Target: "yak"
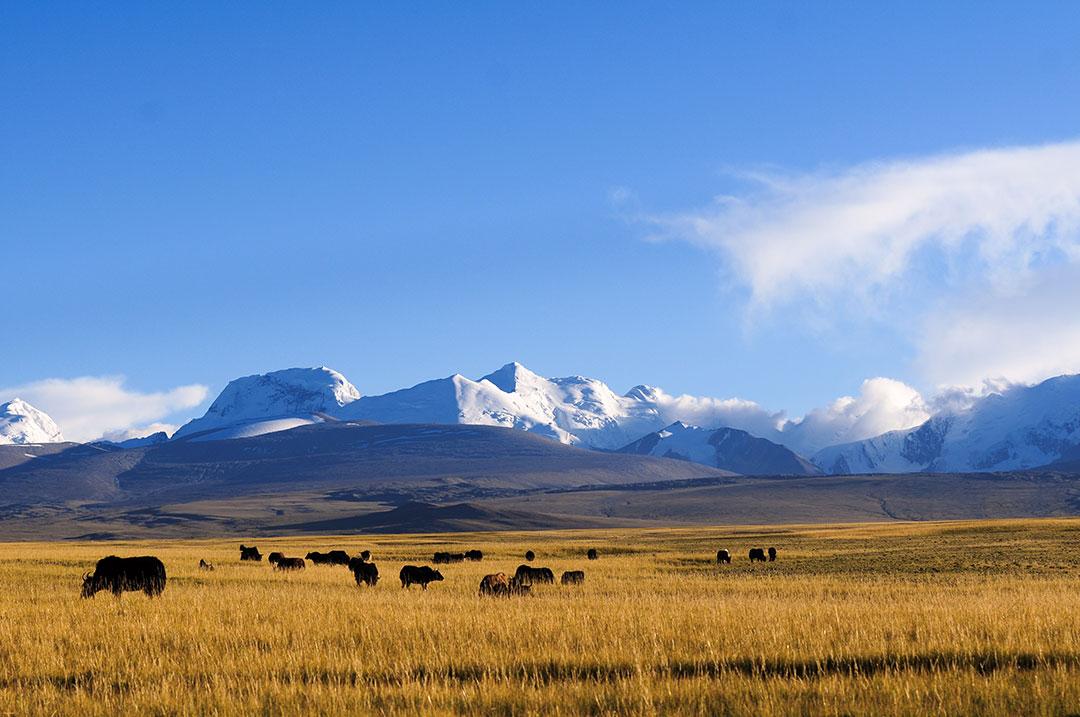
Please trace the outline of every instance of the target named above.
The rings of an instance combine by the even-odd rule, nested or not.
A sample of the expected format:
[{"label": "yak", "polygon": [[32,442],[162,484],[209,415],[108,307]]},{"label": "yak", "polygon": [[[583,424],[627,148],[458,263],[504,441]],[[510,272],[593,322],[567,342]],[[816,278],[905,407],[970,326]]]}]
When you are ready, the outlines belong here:
[{"label": "yak", "polygon": [[274,568],[275,570],[290,571],[302,570],[306,568],[305,559],[296,557],[292,558],[283,556],[276,561]]},{"label": "yak", "polygon": [[510,582],[505,573],[499,572],[500,573],[486,575],[480,582],[479,591],[479,595],[484,596],[507,597],[510,595]]},{"label": "yak", "polygon": [[369,561],[371,557],[371,550],[363,550],[359,555],[360,559],[365,562]]},{"label": "yak", "polygon": [[766,557],[764,549],[760,548],[751,548],[749,551],[749,558],[750,562],[766,562]]},{"label": "yak", "polygon": [[248,547],[240,544],[240,561],[262,561],[262,556],[256,547]]},{"label": "yak", "polygon": [[275,564],[279,561],[285,558],[284,554],[281,552],[271,552],[267,557],[267,561],[272,564]]},{"label": "yak", "polygon": [[548,583],[553,584],[555,580],[553,571],[549,568],[545,567],[534,568],[523,564],[518,567],[513,578],[523,585],[530,585],[533,583]]},{"label": "yak", "polygon": [[775,547],[768,547],[768,560],[771,562],[776,560],[777,555],[777,551]]},{"label": "yak", "polygon": [[310,552],[306,555],[306,559],[311,561],[314,565],[348,565],[350,557],[346,551],[340,550],[332,550],[326,553],[314,551]]},{"label": "yak", "polygon": [[357,585],[365,584],[374,587],[378,581],[379,577],[377,566],[360,557],[351,559],[348,564],[348,568],[353,574]]},{"label": "yak", "polygon": [[142,591],[149,597],[160,595],[165,588],[167,579],[165,568],[160,559],[150,556],[124,558],[109,556],[99,560],[93,573],[87,573],[83,575],[82,598],[88,598],[103,590],[111,591],[117,598],[125,591]]},{"label": "yak", "polygon": [[199,564],[199,569],[206,571],[213,571],[214,569],[213,564],[208,562],[203,559],[200,559]]},{"label": "yak", "polygon": [[583,584],[585,579],[585,575],[584,571],[579,570],[575,571],[565,571],[561,577],[561,585],[576,585]]},{"label": "yak", "polygon": [[425,590],[430,582],[442,581],[444,579],[440,571],[427,566],[422,566],[404,565],[398,574],[403,588],[407,588],[414,584],[419,584]]},{"label": "yak", "polygon": [[717,551],[716,560],[717,564],[725,563],[726,564],[731,564],[731,555],[729,551],[725,549],[722,549]]},{"label": "yak", "polygon": [[598,559],[598,551],[594,548],[590,548],[587,552],[587,559],[594,560]]},{"label": "yak", "polygon": [[446,564],[450,563],[461,562],[465,560],[465,553],[435,552],[433,558],[433,562],[436,564]]},{"label": "yak", "polygon": [[465,559],[471,561],[480,561],[483,559],[483,555],[482,551],[474,549],[475,550],[469,550],[464,553]]},{"label": "yak", "polygon": [[525,559],[528,563],[529,562],[533,561],[535,558],[535,554],[532,550],[528,550],[525,554]]}]

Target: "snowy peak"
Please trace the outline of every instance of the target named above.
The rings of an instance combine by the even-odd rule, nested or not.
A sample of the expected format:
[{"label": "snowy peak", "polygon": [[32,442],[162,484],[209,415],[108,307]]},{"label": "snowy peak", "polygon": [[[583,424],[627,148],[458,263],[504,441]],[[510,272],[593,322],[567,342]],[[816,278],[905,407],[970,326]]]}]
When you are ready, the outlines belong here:
[{"label": "snowy peak", "polygon": [[65,442],[60,429],[50,416],[20,399],[16,398],[6,403],[0,404],[0,445],[11,444],[18,445]]},{"label": "snowy peak", "polygon": [[487,381],[507,393],[515,393],[520,389],[534,389],[548,381],[534,373],[521,364],[515,361],[507,364],[496,371],[482,377],[479,381]]},{"label": "snowy peak", "polygon": [[294,368],[232,380],[213,403],[203,417],[194,420],[179,429],[173,437],[178,438],[206,431],[276,419],[296,419],[310,423],[323,414],[335,414],[345,406],[360,398],[359,392],[341,373],[325,367],[311,368]]},{"label": "snowy peak", "polygon": [[821,473],[812,463],[785,447],[741,430],[727,427],[707,429],[676,421],[663,429],[649,434],[622,448],[619,452],[691,461],[742,474],[799,475],[814,475]]},{"label": "snowy peak", "polygon": [[1015,386],[983,397],[964,410],[939,413],[915,428],[887,433],[867,440],[825,448],[814,455],[814,463],[826,471],[836,473],[933,472],[976,472],[1013,470],[1043,466],[1061,459],[1080,446],[1080,375],[1054,377],[1034,386]]}]

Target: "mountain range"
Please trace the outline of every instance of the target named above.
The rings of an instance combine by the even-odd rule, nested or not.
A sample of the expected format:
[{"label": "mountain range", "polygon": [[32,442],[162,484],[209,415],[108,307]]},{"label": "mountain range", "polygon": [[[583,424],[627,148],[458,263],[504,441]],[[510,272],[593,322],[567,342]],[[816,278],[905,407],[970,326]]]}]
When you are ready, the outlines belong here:
[{"label": "mountain range", "polygon": [[1073,455],[1080,444],[1080,375],[1054,377],[1033,386],[1013,386],[983,397],[965,409],[942,411],[915,428],[891,432],[865,440],[825,448],[812,456],[816,465],[832,474],[986,471],[1005,471],[1052,465]]},{"label": "mountain range", "polygon": [[[457,374],[386,394],[366,397],[340,373],[326,367],[289,369],[232,380],[202,416],[185,424],[170,439],[162,433],[113,445],[130,449],[166,442],[203,442],[249,438],[326,422],[363,421],[383,424],[486,425],[524,431],[571,446],[686,460],[741,474],[831,474],[1006,471],[1040,467],[1080,458],[1080,376],[1060,376],[1033,386],[1016,385],[981,397],[962,408],[946,410],[911,428],[817,448],[807,459],[797,446],[813,447],[808,420],[792,421],[768,415],[749,402],[670,395],[655,387],[639,385],[620,395],[601,381],[587,377],[543,378],[515,362],[475,380]],[[60,429],[46,414],[17,399],[0,406],[0,443],[30,444],[63,441]]]}]

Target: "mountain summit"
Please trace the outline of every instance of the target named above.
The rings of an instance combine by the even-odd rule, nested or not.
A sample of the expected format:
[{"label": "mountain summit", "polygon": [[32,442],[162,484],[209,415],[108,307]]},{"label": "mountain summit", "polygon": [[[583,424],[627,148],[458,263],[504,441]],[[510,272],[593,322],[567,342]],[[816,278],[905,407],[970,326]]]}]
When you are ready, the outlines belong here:
[{"label": "mountain summit", "polygon": [[202,434],[201,438],[212,439],[248,437],[321,421],[327,416],[332,416],[360,397],[359,391],[340,373],[325,367],[311,368],[292,368],[259,375],[248,376],[231,381],[213,403],[203,417],[190,421],[177,431],[173,438],[182,438]]},{"label": "mountain summit", "polygon": [[64,442],[61,430],[50,416],[20,399],[16,398],[6,403],[0,404],[0,444],[15,444],[20,445],[44,443],[57,443]]}]

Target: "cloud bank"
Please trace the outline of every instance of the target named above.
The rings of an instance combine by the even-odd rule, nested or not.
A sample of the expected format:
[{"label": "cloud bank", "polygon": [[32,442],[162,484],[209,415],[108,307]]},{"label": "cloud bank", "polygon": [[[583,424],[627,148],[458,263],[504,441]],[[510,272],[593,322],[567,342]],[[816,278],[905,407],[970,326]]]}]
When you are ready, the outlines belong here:
[{"label": "cloud bank", "polygon": [[1055,260],[1080,260],[1080,141],[1032,147],[992,149],[912,160],[870,163],[837,171],[791,176],[759,173],[751,176],[757,189],[741,197],[719,197],[713,206],[699,211],[652,219],[669,234],[723,251],[757,303],[771,304],[801,296],[859,292],[868,294],[901,280],[917,263],[921,252],[932,251],[963,260],[949,267],[956,278],[977,274],[1006,284],[1013,275]]},{"label": "cloud bank", "polygon": [[123,377],[80,377],[72,379],[51,378],[18,386],[0,388],[0,402],[19,397],[48,414],[57,422],[68,440],[82,442],[93,440],[106,435],[132,437],[153,433],[160,420],[176,412],[196,407],[206,399],[208,387],[196,384],[181,386],[163,392],[143,393],[126,389]]},{"label": "cloud bank", "polygon": [[911,366],[928,386],[981,386],[984,381],[1033,382],[1058,374],[1080,372],[1080,322],[1072,310],[1080,294],[1080,141],[1035,146],[987,149],[903,160],[868,163],[836,170],[800,174],[762,173],[747,175],[752,187],[744,195],[718,197],[710,207],[673,215],[648,217],[662,237],[686,240],[718,252],[728,278],[748,291],[750,311],[775,311],[783,307],[826,306],[833,322],[863,317],[891,327],[900,342],[911,344],[917,358]]},{"label": "cloud bank", "polygon": [[856,441],[879,435],[884,432],[917,426],[929,418],[932,410],[930,405],[916,389],[894,379],[878,377],[863,381],[857,396],[843,396],[822,407],[816,408],[800,419],[788,419],[784,411],[772,411],[752,401],[741,399],[719,399],[690,396],[671,396],[656,390],[656,404],[666,423],[678,420],[705,427],[733,427],[782,444],[808,457],[825,446]]}]

